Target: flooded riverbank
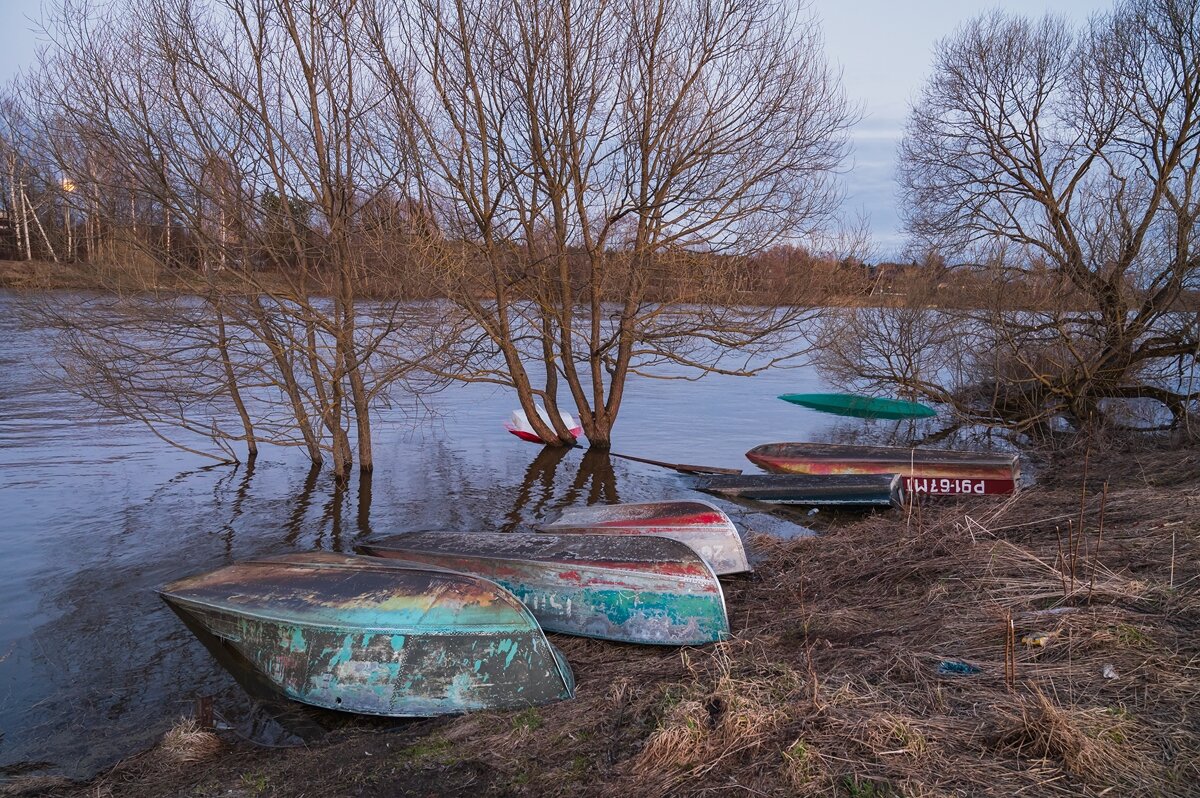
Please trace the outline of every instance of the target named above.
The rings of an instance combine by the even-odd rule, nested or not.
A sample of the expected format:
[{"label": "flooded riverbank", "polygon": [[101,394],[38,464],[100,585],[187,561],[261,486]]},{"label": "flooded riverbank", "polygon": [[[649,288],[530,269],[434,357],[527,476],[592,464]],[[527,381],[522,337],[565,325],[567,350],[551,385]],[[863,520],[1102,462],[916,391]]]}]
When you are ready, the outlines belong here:
[{"label": "flooded riverbank", "polygon": [[[107,416],[58,388],[48,333],[22,321],[17,295],[0,293],[0,511],[0,552],[7,576],[0,585],[0,707],[0,773],[57,773],[84,777],[153,742],[198,695],[237,694],[230,681],[156,597],[155,588],[177,577],[259,554],[314,549],[346,550],[368,537],[415,529],[512,530],[571,504],[656,499],[690,495],[689,479],[669,471],[580,451],[554,452],[519,442],[501,427],[516,401],[502,390],[480,385],[457,385],[429,398],[421,410],[401,397],[378,417],[375,477],[339,489],[327,472],[310,470],[300,450],[266,449],[253,467],[210,467],[204,460],[168,447],[139,425]],[[712,377],[696,382],[633,380],[618,427],[615,450],[670,461],[748,468],[742,453],[765,440],[831,437],[865,426],[795,408],[774,398],[779,393],[823,388],[814,371],[792,368],[752,379]],[[762,524],[784,536],[803,529],[765,515]],[[882,434],[909,431],[890,422],[873,428]]]},{"label": "flooded riverbank", "polygon": [[[158,745],[88,782],[23,780],[11,794],[60,798],[252,798],[317,795],[393,798],[397,796],[662,796],[715,794],[877,796],[907,795],[1036,796],[1123,795],[1191,796],[1200,773],[1200,682],[1195,665],[1200,657],[1200,540],[1194,522],[1200,490],[1200,466],[1193,451],[1126,445],[1112,455],[1093,450],[1086,467],[1076,451],[1052,459],[1039,485],[1008,499],[976,497],[879,514],[826,527],[824,534],[785,541],[758,531],[759,515],[741,518],[757,560],[754,575],[724,580],[733,639],[703,648],[665,649],[554,635],[578,679],[575,699],[530,709],[412,721],[380,733],[359,723],[300,749],[253,745],[228,728],[212,736],[182,725]],[[1062,524],[1083,519],[1083,534],[1062,532]]]}]

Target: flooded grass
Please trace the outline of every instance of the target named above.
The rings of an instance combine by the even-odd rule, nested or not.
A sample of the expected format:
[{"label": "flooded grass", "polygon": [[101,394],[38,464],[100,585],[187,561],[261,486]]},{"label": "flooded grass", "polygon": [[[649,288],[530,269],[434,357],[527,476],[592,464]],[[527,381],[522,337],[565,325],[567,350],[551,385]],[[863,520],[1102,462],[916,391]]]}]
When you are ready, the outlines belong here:
[{"label": "flooded grass", "polygon": [[[190,762],[167,756],[159,746],[86,783],[29,784],[39,794],[66,796],[519,795],[685,795],[718,794],[876,796],[1194,794],[1200,771],[1200,483],[1194,451],[1127,450],[1091,456],[1085,491],[1082,457],[1065,456],[1043,465],[1038,486],[1005,501],[975,499],[871,516],[831,527],[820,537],[784,541],[749,531],[759,561],[753,576],[725,582],[734,639],[702,649],[658,649],[555,636],[579,679],[578,699],[523,712],[482,714],[418,722],[391,733],[345,732],[305,749],[268,749],[227,737],[220,752]],[[939,675],[938,664],[949,660],[970,663],[979,673]],[[1067,519],[1072,525],[1070,546],[1064,544]]]}]

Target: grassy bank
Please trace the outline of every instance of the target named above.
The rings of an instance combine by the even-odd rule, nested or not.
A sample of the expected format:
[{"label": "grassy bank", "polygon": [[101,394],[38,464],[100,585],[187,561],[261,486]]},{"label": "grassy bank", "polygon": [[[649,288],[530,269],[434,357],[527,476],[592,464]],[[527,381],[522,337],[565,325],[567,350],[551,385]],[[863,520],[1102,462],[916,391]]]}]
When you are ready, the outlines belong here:
[{"label": "grassy bank", "polygon": [[[713,794],[878,796],[1195,795],[1200,778],[1200,450],[1130,450],[1123,444],[1116,454],[1090,453],[1070,452],[1041,467],[1036,487],[1007,500],[975,499],[868,517],[831,528],[820,538],[781,542],[749,531],[753,551],[762,558],[751,578],[726,582],[734,640],[708,649],[662,650],[555,636],[580,680],[577,700],[518,713],[489,713],[420,722],[402,732],[347,734],[308,749],[268,749],[181,728],[158,748],[125,762],[87,784],[32,782],[6,790],[60,796],[692,795]],[[973,675],[939,675],[938,665],[949,660],[978,667]]]},{"label": "grassy bank", "polygon": [[[103,263],[59,263],[44,261],[0,260],[0,289],[22,291],[77,290],[108,292],[121,294],[156,293],[199,294],[211,288],[210,284],[189,270],[168,270],[149,263],[129,263],[118,265]],[[259,280],[266,287],[281,291],[287,288],[285,281],[271,275],[260,275]],[[243,282],[230,276],[216,281],[219,286],[234,292],[245,288]]]}]

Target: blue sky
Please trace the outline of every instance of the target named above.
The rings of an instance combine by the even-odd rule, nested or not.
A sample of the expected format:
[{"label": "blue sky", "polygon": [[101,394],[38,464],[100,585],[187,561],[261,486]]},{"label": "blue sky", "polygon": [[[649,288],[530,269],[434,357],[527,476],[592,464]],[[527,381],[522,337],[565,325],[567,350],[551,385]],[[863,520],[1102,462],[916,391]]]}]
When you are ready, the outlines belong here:
[{"label": "blue sky", "polygon": [[[808,8],[822,21],[828,57],[842,69],[847,95],[863,107],[864,117],[854,131],[854,156],[845,178],[847,190],[846,212],[849,216],[864,215],[869,218],[876,258],[898,254],[904,243],[895,206],[895,152],[909,102],[913,99],[927,74],[934,42],[952,32],[962,21],[999,6],[1010,12],[1038,16],[1050,12],[1081,22],[1112,4],[1095,0],[1009,0],[999,4],[993,0],[812,0]],[[31,19],[39,19],[43,0],[0,0],[0,80],[7,80],[32,61],[36,39]]]},{"label": "blue sky", "polygon": [[1093,0],[1008,0],[1002,2],[975,0],[812,0],[810,10],[821,20],[829,58],[842,69],[847,96],[862,104],[864,117],[853,132],[854,154],[845,178],[847,193],[845,211],[851,218],[859,214],[869,217],[875,259],[900,255],[904,244],[899,215],[895,206],[895,157],[909,103],[915,98],[928,73],[934,45],[968,19],[998,7],[1010,13],[1033,16],[1055,13],[1080,24],[1093,14],[1111,8],[1112,3]]}]

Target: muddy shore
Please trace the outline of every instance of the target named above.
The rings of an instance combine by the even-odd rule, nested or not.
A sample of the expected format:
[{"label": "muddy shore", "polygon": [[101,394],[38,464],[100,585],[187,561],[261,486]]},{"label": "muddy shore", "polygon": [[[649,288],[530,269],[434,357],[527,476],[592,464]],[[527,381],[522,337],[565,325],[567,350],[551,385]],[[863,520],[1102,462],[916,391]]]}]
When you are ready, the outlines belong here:
[{"label": "muddy shore", "polygon": [[[0,795],[93,796],[698,795],[1193,795],[1200,780],[1200,451],[1110,442],[1111,448],[1062,452],[1040,465],[1038,485],[1008,499],[973,499],[875,515],[829,527],[821,537],[782,542],[748,530],[751,547],[761,558],[752,577],[725,582],[734,639],[709,648],[663,650],[555,636],[579,678],[577,700],[516,713],[489,713],[417,722],[399,732],[343,734],[303,749],[272,749],[181,725],[158,746],[85,783],[33,779],[0,788]],[[939,673],[948,662],[969,664],[978,674]]]}]

